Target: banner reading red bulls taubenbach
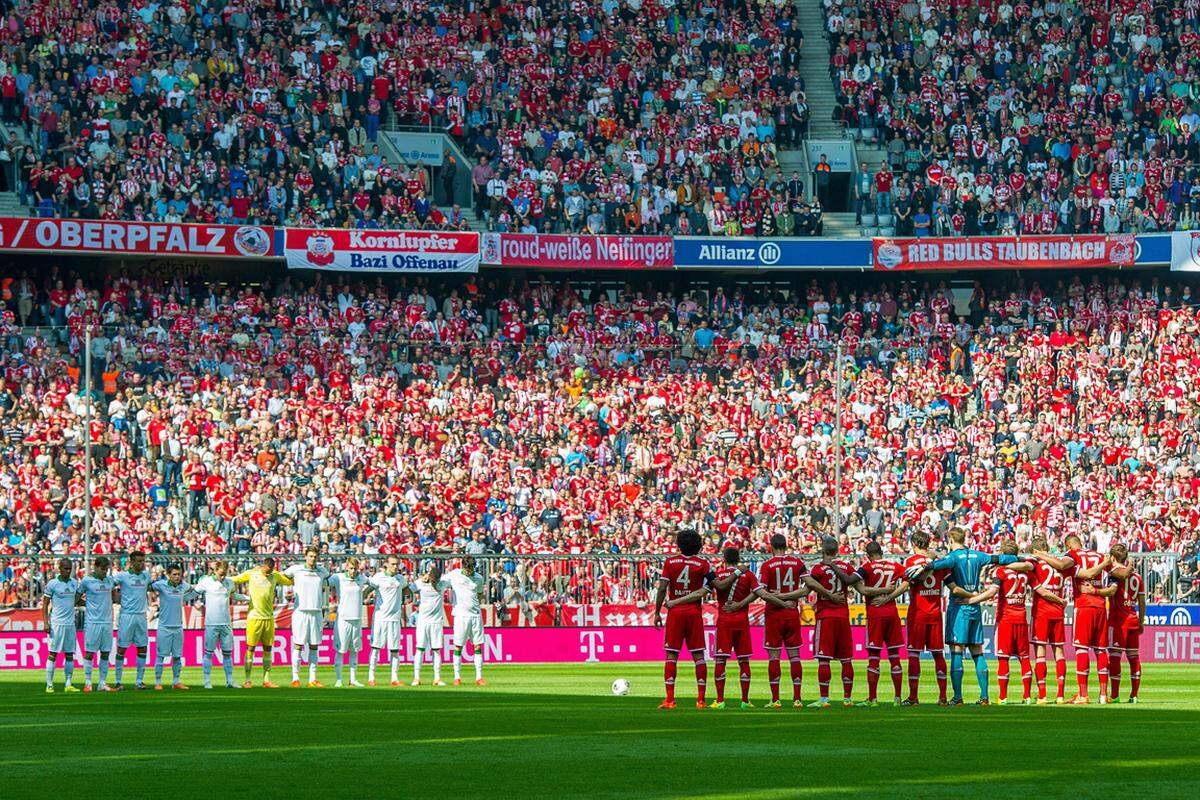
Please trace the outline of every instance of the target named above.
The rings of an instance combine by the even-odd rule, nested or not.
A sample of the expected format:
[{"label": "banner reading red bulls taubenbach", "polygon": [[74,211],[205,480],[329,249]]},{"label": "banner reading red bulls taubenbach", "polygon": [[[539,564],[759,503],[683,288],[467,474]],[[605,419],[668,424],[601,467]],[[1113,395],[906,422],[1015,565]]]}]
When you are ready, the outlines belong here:
[{"label": "banner reading red bulls taubenbach", "polygon": [[309,269],[363,272],[413,272],[432,273],[477,272],[479,261],[479,234],[474,232],[398,231],[344,229],[320,229],[288,228],[285,233],[284,255],[289,269]]},{"label": "banner reading red bulls taubenbach", "polygon": [[1096,268],[1133,265],[1135,257],[1135,237],[1131,234],[1115,235],[1063,235],[1004,237],[913,238],[877,238],[873,240],[874,269],[892,271],[915,270],[1056,268]]}]

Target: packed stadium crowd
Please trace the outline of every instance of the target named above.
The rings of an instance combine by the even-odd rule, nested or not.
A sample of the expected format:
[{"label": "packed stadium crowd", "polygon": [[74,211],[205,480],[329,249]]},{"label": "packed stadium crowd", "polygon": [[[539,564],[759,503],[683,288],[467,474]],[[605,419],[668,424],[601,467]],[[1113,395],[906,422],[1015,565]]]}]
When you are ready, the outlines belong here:
[{"label": "packed stadium crowd", "polygon": [[[1108,275],[976,290],[956,307],[944,284],[868,279],[853,287],[815,279],[786,293],[760,286],[591,286],[563,280],[485,278],[307,282],[292,277],[259,285],[115,278],[94,284],[53,269],[9,283],[1,395],[0,554],[83,553],[85,416],[92,397],[92,552],[299,554],[311,542],[333,555],[448,551],[567,554],[664,552],[679,528],[696,528],[711,549],[733,542],[759,551],[772,533],[786,533],[797,553],[811,553],[835,525],[848,552],[874,539],[890,552],[904,552],[907,534],[920,528],[939,539],[951,524],[964,526],[977,546],[1079,534],[1101,549],[1120,539],[1134,551],[1173,551],[1184,556],[1183,581],[1150,579],[1150,596],[1191,594],[1198,523],[1195,413],[1200,314],[1189,286]],[[842,460],[835,470],[835,347],[842,351]],[[567,591],[599,598],[620,592],[619,582],[580,575]],[[90,325],[94,386],[82,386],[81,351]],[[10,590],[23,581],[9,566]]]},{"label": "packed stadium crowd", "polygon": [[797,68],[803,43],[791,1],[761,3],[726,0],[691,9],[669,2],[413,3],[353,4],[346,8],[304,0],[248,0],[215,8],[187,3],[89,4],[26,1],[9,5],[4,31],[0,92],[4,121],[28,130],[29,146],[11,145],[12,176],[24,202],[46,216],[404,227],[455,227],[464,224],[461,209],[439,211],[460,164],[439,172],[442,191],[430,186],[425,170],[387,162],[377,144],[381,125],[394,123],[447,132],[465,149],[479,213],[497,230],[596,230],[636,233],[816,233],[811,199],[778,172],[777,148],[797,145],[806,127],[808,110]]},{"label": "packed stadium crowd", "polygon": [[1029,233],[1136,232],[1196,228],[1200,215],[1200,138],[1195,59],[1200,38],[1200,6],[1193,0],[1179,3],[1125,2],[957,2],[944,7],[930,0],[877,3],[860,0],[823,0],[830,52],[830,69],[838,95],[838,117],[854,135],[886,148],[888,166],[868,189],[873,213],[894,214],[898,235],[964,235]]}]

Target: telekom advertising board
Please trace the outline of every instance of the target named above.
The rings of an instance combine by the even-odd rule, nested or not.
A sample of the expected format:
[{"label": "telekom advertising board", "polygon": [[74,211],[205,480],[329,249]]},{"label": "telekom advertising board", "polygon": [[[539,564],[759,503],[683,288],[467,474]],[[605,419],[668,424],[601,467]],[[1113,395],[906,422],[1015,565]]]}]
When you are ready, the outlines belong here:
[{"label": "telekom advertising board", "polygon": [[[493,663],[592,663],[637,661],[652,662],[663,657],[663,632],[653,627],[535,628],[492,627],[486,629],[485,659]],[[1146,628],[1141,640],[1141,657],[1145,662],[1200,663],[1200,625]],[[0,669],[33,669],[43,666],[47,654],[45,633],[40,631],[7,631],[0,633]],[[203,630],[186,630],[184,659],[187,666],[199,666],[203,658]],[[273,655],[277,664],[287,663],[290,656],[290,630],[282,629],[277,632]],[[865,627],[855,626],[853,630],[855,658],[865,658]],[[414,651],[414,633],[406,628],[401,644],[401,656],[407,660]],[[765,658],[762,627],[753,627],[754,658]],[[331,663],[333,656],[332,633],[328,631],[319,655],[322,663]],[[244,631],[237,630],[235,662],[242,663]],[[812,659],[811,633],[805,633],[802,654],[805,659]],[[364,634],[364,646],[358,657],[363,664],[367,661],[369,642]],[[451,635],[447,629],[443,656],[450,658]],[[715,636],[714,628],[707,628],[710,658]],[[153,652],[155,632],[151,631],[151,648]]]}]

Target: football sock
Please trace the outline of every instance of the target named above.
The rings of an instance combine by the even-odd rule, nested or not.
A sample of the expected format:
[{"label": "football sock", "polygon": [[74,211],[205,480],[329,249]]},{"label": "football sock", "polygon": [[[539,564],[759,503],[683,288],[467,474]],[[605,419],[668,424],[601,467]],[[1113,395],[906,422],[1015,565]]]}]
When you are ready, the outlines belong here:
[{"label": "football sock", "polygon": [[1008,691],[1009,673],[1010,665],[1008,657],[1000,657],[998,660],[998,676],[999,698],[1002,702],[1007,699]]},{"label": "football sock", "polygon": [[898,652],[894,651],[889,654],[889,658],[894,694],[894,698],[901,698],[903,676],[903,671],[900,658]]},{"label": "football sock", "polygon": [[424,657],[424,649],[417,649],[415,655],[413,662],[413,681],[419,681],[420,679],[421,668]]},{"label": "football sock", "polygon": [[115,681],[116,685],[121,685],[123,681],[123,674],[125,657],[122,655],[118,655],[116,660],[115,669]]},{"label": "football sock", "polygon": [[935,663],[936,677],[939,690],[939,698],[943,700],[946,699],[947,691],[947,666],[944,652],[939,650],[932,655]]},{"label": "football sock", "polygon": [[664,668],[664,674],[665,696],[666,701],[670,702],[674,702],[675,684],[677,669],[677,661],[673,659],[665,661]]},{"label": "football sock", "polygon": [[311,659],[308,663],[308,676],[309,682],[315,682],[317,679],[318,665],[316,659]]},{"label": "football sock", "polygon": [[227,684],[233,684],[233,658],[232,653],[223,651],[222,656],[222,663],[226,681]]},{"label": "football sock", "polygon": [[476,677],[476,680],[482,680],[483,666],[483,653],[481,649],[477,649],[473,656],[474,665]]},{"label": "football sock", "polygon": [[964,670],[962,652],[952,652],[950,664],[950,676],[953,689],[953,698],[956,700],[962,700],[962,687]]},{"label": "football sock", "polygon": [[1088,696],[1088,686],[1090,669],[1089,654],[1086,649],[1081,649],[1076,654],[1076,659],[1077,665],[1076,672],[1079,696]]},{"label": "football sock", "polygon": [[398,681],[398,672],[400,661],[399,651],[393,653],[391,657],[391,681]]},{"label": "football sock", "polygon": [[778,658],[769,659],[768,668],[768,675],[772,702],[778,702],[780,698],[781,664]]},{"label": "football sock", "polygon": [[1030,660],[1028,656],[1020,657],[1020,662],[1022,686],[1022,698],[1025,700],[1030,699],[1032,686],[1032,673]]},{"label": "football sock", "polygon": [[74,667],[73,654],[67,652],[64,656],[64,662],[63,667],[65,679],[65,686],[72,686],[72,680]]},{"label": "football sock", "polygon": [[56,665],[57,654],[50,653],[45,666],[46,678],[46,686],[51,687],[53,684]]},{"label": "football sock", "polygon": [[854,669],[852,661],[847,659],[841,661],[841,667],[844,696],[844,700],[850,700],[852,695],[854,680]]},{"label": "football sock", "polygon": [[1098,648],[1094,650],[1099,683],[1099,693],[1102,697],[1107,696],[1108,672],[1108,666],[1109,658],[1106,648]]},{"label": "football sock", "polygon": [[1140,654],[1127,654],[1129,663],[1130,675],[1130,698],[1133,699],[1139,695],[1141,677],[1140,664]]},{"label": "football sock", "polygon": [[1035,669],[1035,674],[1037,682],[1038,692],[1038,699],[1045,699],[1046,692],[1047,665],[1044,656],[1038,656],[1036,660]]},{"label": "football sock", "polygon": [[1122,671],[1120,653],[1115,651],[1110,657],[1109,662],[1109,693],[1112,698],[1118,698]]},{"label": "football sock", "polygon": [[244,677],[244,681],[249,682],[251,678],[251,674],[253,665],[253,655],[252,651],[248,651],[243,665]]},{"label": "football sock", "polygon": [[147,654],[139,653],[136,659],[136,683],[140,686],[144,681],[144,677],[148,660]]},{"label": "football sock", "polygon": [[867,673],[868,689],[868,701],[875,701],[877,698],[877,692],[880,675],[880,656],[878,650],[869,650]]},{"label": "football sock", "polygon": [[696,659],[694,664],[697,687],[697,696],[698,702],[703,703],[706,697],[707,679],[708,669],[707,664],[702,655],[701,657]]},{"label": "football sock", "polygon": [[203,680],[206,686],[211,683],[212,660],[214,656],[214,651],[207,649],[204,652],[204,658],[202,668]]},{"label": "football sock", "polygon": [[739,658],[739,675],[742,697],[742,702],[749,702],[749,696],[751,681],[751,667],[749,658]]},{"label": "football sock", "polygon": [[982,700],[987,700],[989,696],[989,670],[987,660],[982,654],[976,656],[972,654],[974,662],[976,675],[980,690],[980,696]]},{"label": "football sock", "polygon": [[831,665],[828,659],[820,659],[818,662],[818,677],[819,695],[822,700],[828,700],[829,696],[829,688],[831,681],[831,673],[832,675]]},{"label": "football sock", "polygon": [[351,684],[357,680],[357,665],[355,662],[356,654],[352,653],[350,657],[349,668],[349,673]]},{"label": "football sock", "polygon": [[802,694],[802,685],[803,669],[802,662],[799,655],[789,657],[790,674],[793,688],[793,700],[797,701],[801,700]]},{"label": "football sock", "polygon": [[181,683],[182,658],[172,656],[172,680],[173,684],[177,684]]},{"label": "football sock", "polygon": [[441,649],[435,649],[432,654],[433,668],[433,677],[435,682],[440,680],[442,660],[441,655]]},{"label": "football sock", "polygon": [[461,670],[462,658],[460,649],[456,648],[453,652],[452,658],[454,678],[456,680],[461,680]]},{"label": "football sock", "polygon": [[726,659],[722,658],[717,658],[714,662],[714,678],[716,690],[716,702],[721,703],[724,701],[726,677]]},{"label": "football sock", "polygon": [[334,664],[335,670],[335,680],[340,683],[343,678],[343,661],[340,655],[335,656]]},{"label": "football sock", "polygon": [[154,671],[156,684],[161,684],[162,675],[164,669],[165,659],[160,653],[156,660]]},{"label": "football sock", "polygon": [[109,663],[107,654],[102,653],[100,657],[99,672],[99,679],[101,684],[106,684],[110,666]]},{"label": "football sock", "polygon": [[300,680],[300,667],[302,650],[299,648],[295,648],[293,652],[293,657],[291,665],[292,680],[295,682]]},{"label": "football sock", "polygon": [[1067,670],[1066,659],[1063,657],[1056,660],[1057,697],[1064,697],[1065,689]]},{"label": "football sock", "polygon": [[376,681],[376,667],[379,660],[380,654],[379,650],[375,648],[371,648],[369,654],[368,681]]},{"label": "football sock", "polygon": [[94,669],[92,657],[93,656],[85,654],[86,661],[85,662],[85,685],[92,685],[93,668]]},{"label": "football sock", "polygon": [[918,698],[920,677],[921,663],[920,655],[913,656],[911,654],[908,658],[908,677],[909,693],[908,700],[913,701]]}]

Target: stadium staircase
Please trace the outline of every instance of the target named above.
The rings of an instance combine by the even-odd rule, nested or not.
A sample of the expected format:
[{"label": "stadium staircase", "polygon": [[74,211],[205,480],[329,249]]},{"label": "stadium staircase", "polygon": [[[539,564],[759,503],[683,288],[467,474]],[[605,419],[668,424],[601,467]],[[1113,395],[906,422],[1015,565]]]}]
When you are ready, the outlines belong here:
[{"label": "stadium staircase", "polygon": [[[29,215],[31,210],[20,202],[19,194],[15,191],[0,192],[0,217],[20,217]],[[6,123],[0,122],[0,142],[8,142],[11,135],[15,133],[18,141],[22,144],[30,144],[23,125],[10,125]]]},{"label": "stadium staircase", "polygon": [[[470,192],[470,173],[475,163],[468,160],[463,152],[450,136],[443,135],[443,143],[453,151],[459,165],[456,180],[458,201],[465,212],[464,216],[471,230],[482,233],[487,232],[487,223],[471,211]],[[377,139],[381,153],[386,156],[390,164],[401,164],[403,160],[398,149],[392,139],[391,134],[399,130],[390,125],[381,131]],[[441,193],[437,183],[436,171],[431,170],[434,186],[431,196],[438,197]],[[437,208],[449,218],[451,211],[450,204],[438,204]]]}]

